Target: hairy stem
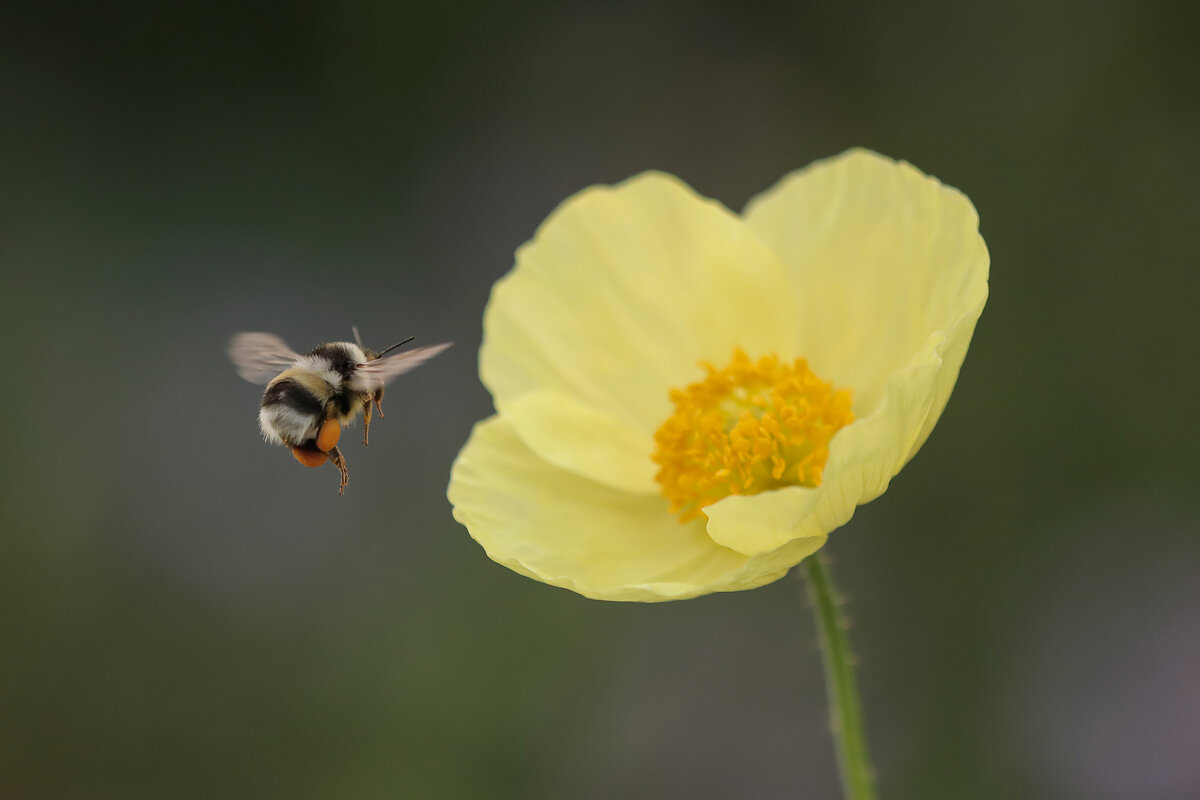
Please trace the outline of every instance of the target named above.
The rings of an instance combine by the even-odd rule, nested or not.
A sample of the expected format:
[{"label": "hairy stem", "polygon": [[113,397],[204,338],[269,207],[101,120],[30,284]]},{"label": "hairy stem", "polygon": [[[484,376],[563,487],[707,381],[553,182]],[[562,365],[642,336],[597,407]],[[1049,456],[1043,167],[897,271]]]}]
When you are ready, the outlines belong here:
[{"label": "hairy stem", "polygon": [[827,562],[819,553],[805,560],[808,590],[818,626],[831,714],[832,731],[844,795],[847,800],[875,800],[874,780],[870,766],[852,655],[849,644],[845,622],[840,609],[840,600],[834,587]]}]

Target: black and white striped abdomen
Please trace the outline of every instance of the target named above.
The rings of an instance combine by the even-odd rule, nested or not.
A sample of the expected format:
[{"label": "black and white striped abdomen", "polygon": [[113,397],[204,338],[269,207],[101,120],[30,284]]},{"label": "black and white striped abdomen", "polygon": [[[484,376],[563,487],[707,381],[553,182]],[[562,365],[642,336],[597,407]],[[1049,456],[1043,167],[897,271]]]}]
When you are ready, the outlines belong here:
[{"label": "black and white striped abdomen", "polygon": [[269,443],[299,446],[315,438],[326,415],[325,408],[333,388],[318,374],[308,370],[292,368],[282,373],[269,384],[263,395],[259,415],[260,427],[265,438]]}]

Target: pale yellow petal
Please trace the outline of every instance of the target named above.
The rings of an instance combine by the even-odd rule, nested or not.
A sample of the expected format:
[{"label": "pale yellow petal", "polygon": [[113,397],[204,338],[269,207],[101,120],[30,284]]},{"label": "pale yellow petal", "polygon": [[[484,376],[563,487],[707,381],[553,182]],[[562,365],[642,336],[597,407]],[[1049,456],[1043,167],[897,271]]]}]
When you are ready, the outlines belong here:
[{"label": "pale yellow petal", "polygon": [[833,437],[821,487],[796,487],[752,496],[727,498],[707,508],[709,534],[717,542],[748,555],[771,552],[794,539],[829,533],[849,520],[856,507],[877,497],[927,438],[947,402],[987,295],[988,257],[973,207],[964,196],[909,166],[863,150],[855,150],[790,175],[747,206],[747,223],[776,249],[789,268],[797,304],[803,309],[802,351],[818,373],[855,392],[856,421]]},{"label": "pale yellow petal", "polygon": [[[943,357],[952,343],[940,332],[932,334],[909,365],[891,374],[882,399],[871,414],[842,429],[833,438],[821,485],[815,488],[795,487],[749,496],[730,496],[704,509],[709,518],[707,530],[715,542],[748,555],[770,552],[795,539],[827,534],[849,521],[856,507],[878,497],[927,435],[927,425],[952,387],[954,373],[946,368]],[[969,331],[954,340],[969,338]]]},{"label": "pale yellow petal", "polygon": [[448,494],[455,515],[493,560],[529,577],[597,599],[652,601],[679,599],[713,592],[746,589],[772,582],[824,542],[823,536],[785,544],[781,549],[751,559],[715,544],[706,533],[702,519],[684,525],[668,512],[664,498],[617,491],[548,464],[530,450],[502,417],[493,417],[478,424],[453,467]]},{"label": "pale yellow petal", "polygon": [[[801,350],[816,372],[837,384],[855,389],[855,414],[866,417],[881,400],[889,376],[908,365],[933,332],[958,333],[943,355],[945,369],[956,375],[987,293],[989,256],[979,231],[976,211],[964,195],[909,165],[858,148],[793,173],[747,204],[746,222],[787,265],[802,323]],[[945,404],[947,394],[936,397],[929,429]]]},{"label": "pale yellow petal", "polygon": [[833,528],[823,531],[813,513],[819,494],[813,489],[794,486],[752,495],[731,495],[707,507],[704,511],[708,517],[707,532],[714,542],[749,556],[773,551],[791,541],[798,541],[818,537],[822,540]]},{"label": "pale yellow petal", "polygon": [[[671,411],[667,391],[703,376],[696,363],[702,359],[727,360],[736,346],[755,353],[775,352],[796,339],[799,324],[782,265],[738,217],[714,201],[703,199],[675,177],[648,172],[614,187],[593,187],[567,200],[548,218],[531,241],[518,250],[515,269],[496,285],[485,314],[480,373],[502,415],[517,398],[537,388],[559,393],[624,422],[633,431],[648,439]],[[544,448],[575,447],[576,442],[539,441],[531,444],[557,464],[566,460]]]},{"label": "pale yellow petal", "polygon": [[619,490],[643,494],[660,494],[655,478],[656,466],[651,459],[653,439],[631,429],[621,418],[598,410],[577,400],[573,396],[546,390],[534,390],[519,396],[505,406],[504,417],[526,445],[553,465]]}]

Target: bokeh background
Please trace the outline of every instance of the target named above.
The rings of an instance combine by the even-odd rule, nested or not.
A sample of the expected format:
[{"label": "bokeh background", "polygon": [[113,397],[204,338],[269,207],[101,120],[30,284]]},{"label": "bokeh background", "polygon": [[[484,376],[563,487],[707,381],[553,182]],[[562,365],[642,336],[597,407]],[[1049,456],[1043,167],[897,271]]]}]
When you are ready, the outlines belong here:
[{"label": "bokeh background", "polygon": [[[450,465],[473,423],[492,409],[474,365],[487,293],[544,216],[570,192],[650,168],[669,170],[733,209],[792,169],[858,144],[909,160],[973,198],[993,257],[991,296],[949,410],[920,456],[829,543],[854,623],[870,737],[884,798],[1200,798],[1200,381],[1197,377],[1200,68],[1191,3],[657,2],[23,3],[0,11],[0,340],[5,458],[0,474],[0,796],[7,798],[836,798],[838,791],[814,629],[796,578],[753,591],[664,605],[604,604],[535,583],[491,563],[452,518],[444,494]],[[370,448],[347,450],[353,482],[339,498],[332,470],[305,470],[257,436],[258,389],[237,379],[223,352],[236,330],[274,330],[298,348],[348,335],[355,323],[369,343],[454,340],[458,345],[391,391]]]}]

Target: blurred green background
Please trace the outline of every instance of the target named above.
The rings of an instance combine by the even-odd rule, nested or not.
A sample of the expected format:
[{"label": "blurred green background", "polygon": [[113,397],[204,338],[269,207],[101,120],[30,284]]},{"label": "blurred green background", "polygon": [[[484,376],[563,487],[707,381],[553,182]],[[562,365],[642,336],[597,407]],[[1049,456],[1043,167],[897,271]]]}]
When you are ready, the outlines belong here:
[{"label": "blurred green background", "polygon": [[[973,198],[993,258],[991,298],[946,415],[918,459],[829,543],[854,622],[870,737],[884,798],[1200,798],[1200,381],[1197,377],[1200,65],[1191,3],[480,3],[24,3],[0,11],[0,283],[6,459],[0,470],[0,798],[834,798],[838,793],[814,628],[795,578],[754,591],[654,606],[595,603],[494,566],[451,518],[444,494],[451,459],[491,403],[475,372],[481,313],[491,287],[544,216],[570,192],[657,167],[735,209],[790,170],[858,144],[910,161]],[[298,348],[347,336],[355,323],[369,343],[455,340],[458,346],[394,388],[370,449],[347,450],[353,482],[339,498],[332,470],[303,470],[256,433],[258,389],[237,379],[223,349],[237,330],[274,330]]]}]

